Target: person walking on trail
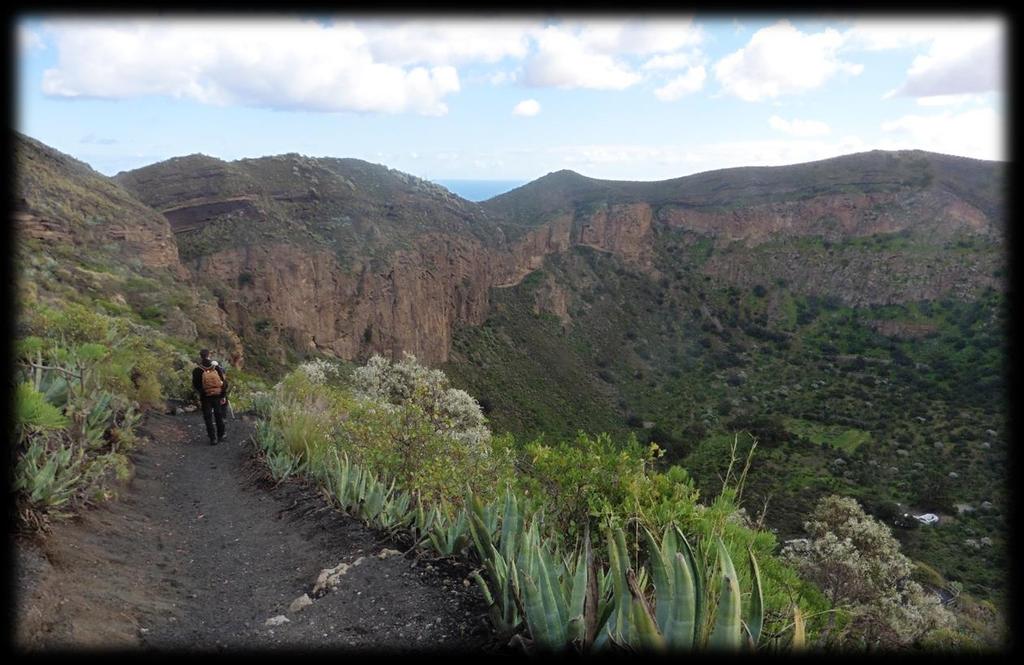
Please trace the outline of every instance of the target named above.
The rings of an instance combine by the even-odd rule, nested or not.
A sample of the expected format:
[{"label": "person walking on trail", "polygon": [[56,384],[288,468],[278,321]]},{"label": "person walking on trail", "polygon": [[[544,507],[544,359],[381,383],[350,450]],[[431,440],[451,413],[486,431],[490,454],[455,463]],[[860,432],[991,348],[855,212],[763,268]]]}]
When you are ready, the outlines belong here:
[{"label": "person walking on trail", "polygon": [[[224,413],[227,402],[229,386],[224,370],[216,361],[211,360],[209,350],[203,348],[200,352],[200,363],[193,371],[192,381],[193,387],[199,396],[204,419],[211,446],[225,440],[225,430]],[[214,427],[214,421],[216,425],[216,433]]]}]

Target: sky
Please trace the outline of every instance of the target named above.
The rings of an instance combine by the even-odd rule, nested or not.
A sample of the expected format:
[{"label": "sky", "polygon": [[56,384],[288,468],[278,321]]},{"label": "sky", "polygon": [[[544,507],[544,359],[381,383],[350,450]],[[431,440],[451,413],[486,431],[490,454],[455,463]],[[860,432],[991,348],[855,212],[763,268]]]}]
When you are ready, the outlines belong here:
[{"label": "sky", "polygon": [[874,149],[919,149],[989,160],[1009,160],[1005,127],[1007,19],[999,15],[695,15],[642,16],[538,15],[487,17],[316,16],[22,15],[16,19],[17,46],[15,128],[110,175],[185,154],[201,153],[227,160],[286,153],[364,159],[429,179],[530,180],[564,168],[592,177],[622,180],[658,180],[727,167],[793,164]]}]

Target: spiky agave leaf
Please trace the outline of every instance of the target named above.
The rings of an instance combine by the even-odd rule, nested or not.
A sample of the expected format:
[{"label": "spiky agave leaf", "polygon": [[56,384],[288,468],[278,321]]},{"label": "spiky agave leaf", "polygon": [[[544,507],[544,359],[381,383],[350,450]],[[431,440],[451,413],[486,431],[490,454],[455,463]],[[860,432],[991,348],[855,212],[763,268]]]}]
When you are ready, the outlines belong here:
[{"label": "spiky agave leaf", "polygon": [[478,555],[481,561],[485,561],[490,557],[490,553],[493,546],[491,537],[483,518],[483,510],[478,498],[474,496],[471,500],[471,510],[468,511],[468,524],[472,540],[475,546]]},{"label": "spiky agave leaf", "polygon": [[714,649],[723,650],[737,650],[742,646],[741,617],[741,598],[737,575],[731,559],[722,539],[718,537],[718,552],[721,578],[720,589],[715,625],[709,640],[709,646]]},{"label": "spiky agave leaf", "polygon": [[697,596],[692,567],[682,552],[677,552],[672,560],[673,588],[670,616],[663,629],[668,646],[675,650],[688,650],[693,648],[697,627],[697,603],[703,601]]},{"label": "spiky agave leaf", "polygon": [[567,633],[569,620],[567,603],[559,585],[557,568],[553,567],[551,557],[547,556],[547,552],[543,549],[537,553],[538,561],[538,582],[541,586],[547,616],[551,624],[552,637],[560,644],[559,648],[564,648],[569,642]]},{"label": "spiky agave leaf", "polygon": [[703,646],[705,642],[705,629],[709,607],[709,601],[707,585],[705,578],[706,572],[706,567],[699,547],[692,547],[689,541],[678,527],[674,527],[677,542],[680,544],[680,550],[690,568],[694,587],[695,607],[694,626],[694,646],[698,648]]},{"label": "spiky agave leaf", "polygon": [[627,583],[631,596],[630,617],[631,635],[630,646],[647,651],[654,650],[663,650],[665,646],[665,640],[656,623],[654,614],[632,569],[628,569],[626,575]]},{"label": "spiky agave leaf", "polygon": [[568,632],[568,639],[581,650],[587,641],[587,628],[586,615],[589,586],[588,580],[589,576],[588,555],[587,551],[589,543],[585,542],[584,547],[579,553],[576,559],[575,568],[572,578],[571,598],[568,610],[569,621]]},{"label": "spiky agave leaf", "polygon": [[510,488],[506,486],[503,515],[499,540],[502,555],[509,560],[513,558],[520,540],[523,523],[523,516],[519,509],[518,502],[515,494]]},{"label": "spiky agave leaf", "polygon": [[756,651],[760,638],[764,621],[764,607],[763,594],[759,567],[752,549],[748,549],[752,583],[752,592],[748,617],[746,625],[750,648]]},{"label": "spiky agave leaf", "polygon": [[[608,547],[611,579],[613,588],[613,607],[605,631],[613,642],[622,645],[626,645],[632,642],[632,628],[629,616],[631,611],[630,594],[626,579],[626,571],[628,567],[628,557],[625,542],[625,535],[621,528],[616,527],[605,531]],[[601,640],[602,646],[605,640]]]},{"label": "spiky agave leaf", "polygon": [[552,624],[549,619],[542,594],[536,582],[532,576],[524,572],[522,578],[523,601],[527,624],[531,637],[539,648],[546,650],[553,650],[558,648],[565,642],[559,642],[553,633]]},{"label": "spiky agave leaf", "polygon": [[649,555],[649,560],[651,567],[651,574],[655,588],[655,616],[658,626],[664,628],[668,623],[671,607],[671,600],[673,596],[672,581],[668,561],[670,561],[647,528],[642,528]]}]

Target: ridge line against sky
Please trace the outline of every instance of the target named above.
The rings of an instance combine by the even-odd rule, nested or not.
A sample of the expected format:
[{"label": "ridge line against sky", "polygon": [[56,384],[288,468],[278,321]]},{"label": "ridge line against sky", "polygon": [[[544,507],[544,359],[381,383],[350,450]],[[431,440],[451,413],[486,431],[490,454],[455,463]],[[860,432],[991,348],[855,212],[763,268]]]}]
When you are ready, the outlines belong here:
[{"label": "ridge line against sky", "polygon": [[982,159],[1005,160],[1006,19],[996,15],[847,16],[772,15],[624,17],[521,17],[500,20],[396,17],[162,18],[130,15],[81,18],[25,14],[17,19],[16,129],[112,175],[180,155],[201,153],[227,160],[285,153],[358,158],[434,180],[530,180],[567,167],[590,177],[618,180],[660,180],[728,167],[794,164],[874,149],[917,149]]}]

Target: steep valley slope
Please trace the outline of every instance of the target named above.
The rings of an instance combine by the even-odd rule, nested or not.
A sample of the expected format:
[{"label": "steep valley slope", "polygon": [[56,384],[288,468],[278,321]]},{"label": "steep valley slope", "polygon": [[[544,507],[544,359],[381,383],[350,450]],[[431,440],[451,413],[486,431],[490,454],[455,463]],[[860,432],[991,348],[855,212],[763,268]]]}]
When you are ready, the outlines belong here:
[{"label": "steep valley slope", "polygon": [[828,491],[853,495],[890,524],[904,512],[929,509],[943,517],[939,526],[897,530],[907,552],[978,595],[1000,600],[1006,571],[1005,228],[1003,165],[918,151],[872,152],[787,167],[729,169],[660,182],[605,182],[562,170],[477,205],[421,179],[360,160],[310,158],[294,154],[228,162],[196,154],[106,178],[30,139],[18,136],[19,233],[31,243],[28,278],[40,292],[85,293],[109,309],[155,320],[186,343],[206,342],[239,366],[272,377],[304,357],[328,356],[359,363],[375,352],[398,358],[406,351],[444,370],[483,404],[494,428],[528,437],[570,437],[579,429],[654,442],[665,450],[664,461],[683,464],[704,490],[715,492],[735,441],[741,454],[759,441],[743,501],[784,537],[796,537],[814,500]]}]

